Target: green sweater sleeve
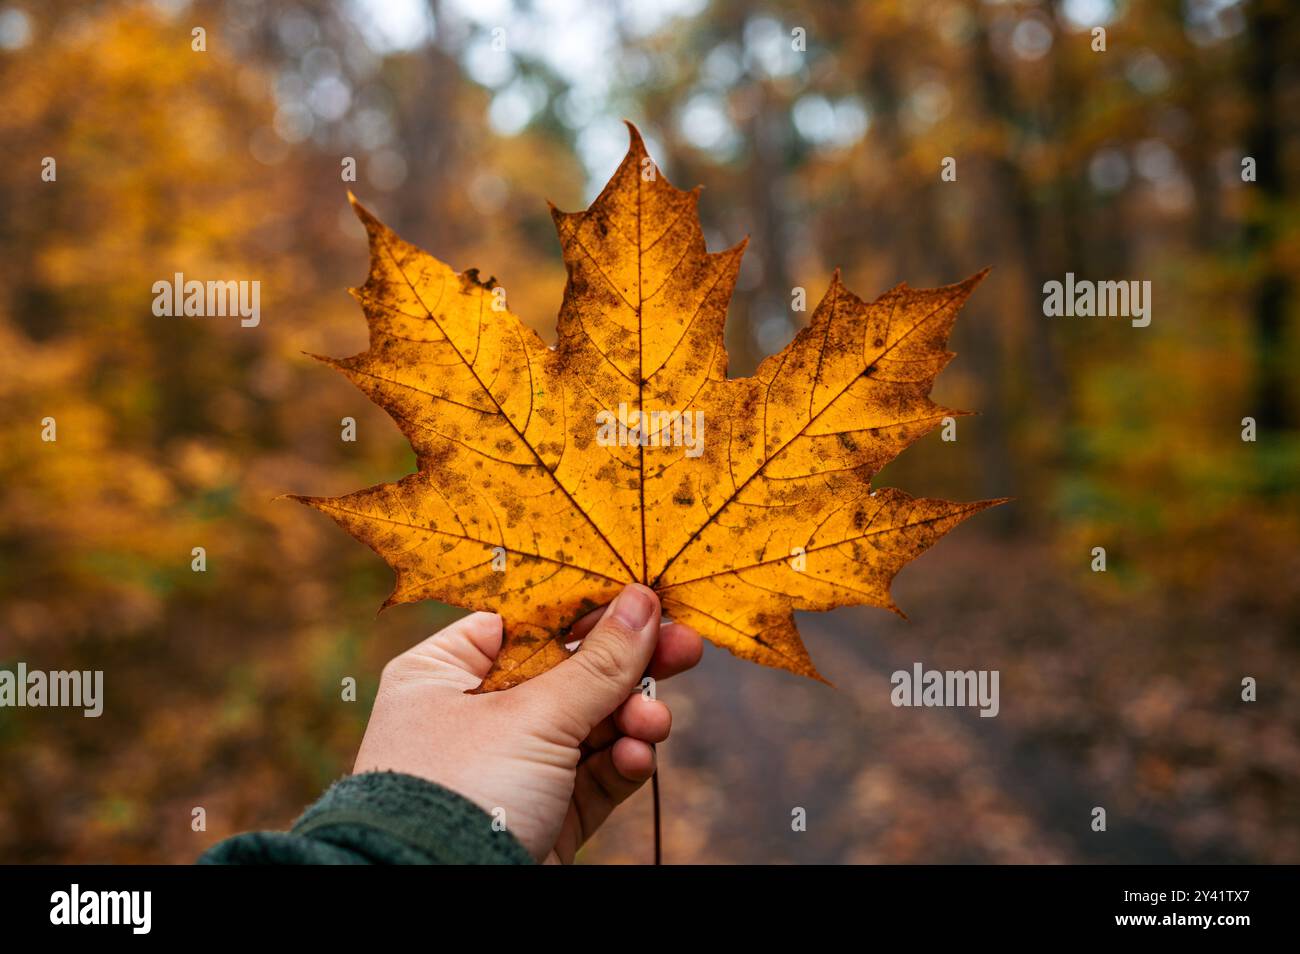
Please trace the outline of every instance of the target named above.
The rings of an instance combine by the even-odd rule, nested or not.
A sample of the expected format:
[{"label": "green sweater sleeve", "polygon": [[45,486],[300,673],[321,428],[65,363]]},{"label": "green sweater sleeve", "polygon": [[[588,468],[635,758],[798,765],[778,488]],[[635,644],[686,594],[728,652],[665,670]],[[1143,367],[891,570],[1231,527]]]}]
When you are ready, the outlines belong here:
[{"label": "green sweater sleeve", "polygon": [[509,831],[493,829],[491,816],[461,795],[414,776],[391,772],[371,772],[345,778],[333,784],[294,824],[289,832],[252,832],[235,836],[213,846],[198,859],[200,864],[250,865],[363,864],[533,864],[533,858]]}]

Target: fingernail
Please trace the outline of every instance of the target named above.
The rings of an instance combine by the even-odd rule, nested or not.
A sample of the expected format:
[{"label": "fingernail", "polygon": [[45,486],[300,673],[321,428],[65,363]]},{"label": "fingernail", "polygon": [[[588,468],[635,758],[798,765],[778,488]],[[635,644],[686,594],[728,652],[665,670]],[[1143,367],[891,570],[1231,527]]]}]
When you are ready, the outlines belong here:
[{"label": "fingernail", "polygon": [[612,608],[613,617],[630,628],[638,630],[644,627],[657,611],[653,595],[643,588],[628,586],[617,597]]}]

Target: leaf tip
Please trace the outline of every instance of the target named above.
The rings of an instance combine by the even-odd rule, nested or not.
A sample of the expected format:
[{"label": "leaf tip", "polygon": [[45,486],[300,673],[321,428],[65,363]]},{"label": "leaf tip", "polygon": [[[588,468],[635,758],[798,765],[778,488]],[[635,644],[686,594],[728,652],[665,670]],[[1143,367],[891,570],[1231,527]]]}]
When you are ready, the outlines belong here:
[{"label": "leaf tip", "polygon": [[368,231],[381,225],[378,220],[356,197],[349,189],[348,193],[349,203],[357,217],[367,228]]},{"label": "leaf tip", "polygon": [[311,352],[303,351],[302,354],[333,368],[340,370],[345,370],[344,366],[340,360],[332,357]]},{"label": "leaf tip", "polygon": [[630,140],[629,151],[641,154],[646,154],[646,149],[643,137],[638,128],[630,119],[625,118],[623,121],[629,132]]},{"label": "leaf tip", "polygon": [[548,200],[547,205],[554,224],[559,227],[568,213],[566,213],[560,209],[553,203]]},{"label": "leaf tip", "polygon": [[910,617],[891,599],[890,604],[885,608],[905,621],[910,622]]},{"label": "leaf tip", "polygon": [[986,266],[962,282],[957,286],[968,293],[978,286],[991,271],[992,266]]}]

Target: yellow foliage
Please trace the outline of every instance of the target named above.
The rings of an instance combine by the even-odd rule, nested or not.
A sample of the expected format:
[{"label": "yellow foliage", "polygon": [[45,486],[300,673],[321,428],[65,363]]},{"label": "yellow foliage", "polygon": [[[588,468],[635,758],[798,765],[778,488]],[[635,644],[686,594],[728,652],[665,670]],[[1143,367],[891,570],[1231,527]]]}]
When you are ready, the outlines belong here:
[{"label": "yellow foliage", "polygon": [[698,191],[678,191],[658,173],[634,128],[630,149],[611,181],[587,212],[553,212],[569,275],[553,350],[505,307],[504,288],[470,270],[462,274],[406,242],[356,204],[371,241],[371,272],[357,296],[371,328],[369,350],[331,363],[393,417],[417,452],[417,474],[336,498],[300,497],[378,552],[398,574],[388,605],[432,599],[503,615],[505,643],[483,689],[514,686],[563,660],[568,625],[634,580],[655,588],[667,613],[742,658],[820,679],[794,627],[793,612],[865,604],[895,609],[888,587],[898,569],[962,520],[997,501],[960,504],[871,488],[871,478],[907,446],[956,412],[933,403],[927,393],[952,356],[944,347],[957,312],[983,274],[938,290],[894,289],[869,305],[844,288],[836,276],[807,328],[749,378],[728,379],[723,329],[744,246],[709,254],[697,216]]}]

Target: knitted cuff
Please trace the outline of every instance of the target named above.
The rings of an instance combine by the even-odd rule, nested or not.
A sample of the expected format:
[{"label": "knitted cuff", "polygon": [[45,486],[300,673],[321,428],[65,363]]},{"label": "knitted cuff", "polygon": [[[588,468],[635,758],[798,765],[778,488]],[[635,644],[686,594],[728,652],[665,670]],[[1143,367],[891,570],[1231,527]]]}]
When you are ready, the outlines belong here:
[{"label": "knitted cuff", "polygon": [[294,824],[290,832],[344,848],[366,852],[370,832],[379,832],[402,843],[433,864],[532,864],[534,859],[512,833],[493,829],[491,816],[463,796],[425,780],[397,772],[369,772],[338,780]]}]

